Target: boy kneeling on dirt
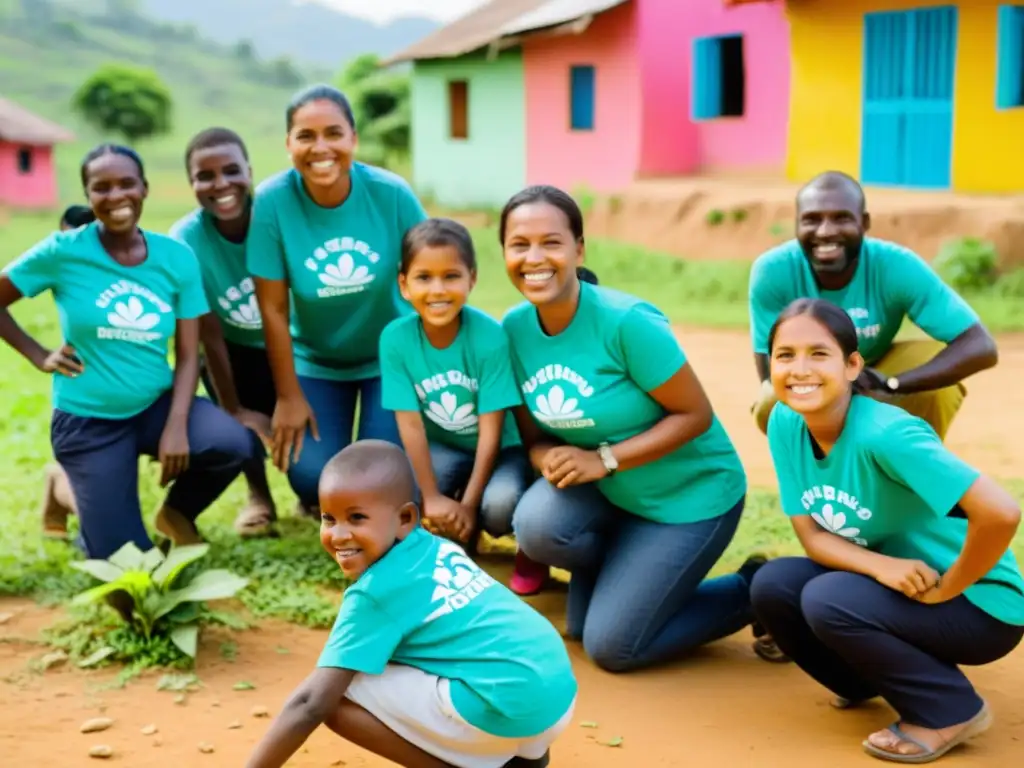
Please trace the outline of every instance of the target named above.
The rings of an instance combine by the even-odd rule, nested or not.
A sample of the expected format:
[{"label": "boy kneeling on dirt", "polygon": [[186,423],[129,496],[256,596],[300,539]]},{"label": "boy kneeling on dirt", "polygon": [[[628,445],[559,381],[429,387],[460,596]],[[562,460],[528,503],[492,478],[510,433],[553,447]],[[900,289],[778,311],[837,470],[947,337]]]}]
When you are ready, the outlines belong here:
[{"label": "boy kneeling on dirt", "polygon": [[321,723],[352,743],[409,768],[493,768],[549,765],[549,747],[571,720],[578,688],[563,641],[554,627],[541,615],[480,569],[459,546],[420,528],[412,468],[400,447],[381,441],[363,439],[340,451],[324,468],[319,485],[322,545],[353,583],[345,592],[340,612],[314,672],[295,691],[250,758],[248,768],[281,768]]}]

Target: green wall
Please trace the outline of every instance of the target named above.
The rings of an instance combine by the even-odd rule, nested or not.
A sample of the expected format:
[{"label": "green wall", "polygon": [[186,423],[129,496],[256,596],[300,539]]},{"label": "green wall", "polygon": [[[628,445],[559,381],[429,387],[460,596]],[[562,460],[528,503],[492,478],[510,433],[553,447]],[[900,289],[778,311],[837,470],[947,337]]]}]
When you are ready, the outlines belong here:
[{"label": "green wall", "polygon": [[[518,50],[503,52],[495,61],[488,61],[480,53],[452,59],[415,62],[412,81],[412,149],[413,183],[420,194],[429,195],[440,204],[462,207],[494,207],[503,205],[510,196],[526,185],[525,99],[522,57]],[[467,79],[469,123],[468,140],[449,139],[448,81]]]}]

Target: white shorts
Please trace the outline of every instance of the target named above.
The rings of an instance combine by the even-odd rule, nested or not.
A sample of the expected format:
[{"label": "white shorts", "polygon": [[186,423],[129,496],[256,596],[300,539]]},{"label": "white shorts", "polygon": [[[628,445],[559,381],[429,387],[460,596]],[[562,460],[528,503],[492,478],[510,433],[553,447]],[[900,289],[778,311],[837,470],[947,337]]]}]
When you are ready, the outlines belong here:
[{"label": "white shorts", "polygon": [[402,738],[431,755],[458,768],[500,768],[515,757],[538,759],[546,753],[554,741],[569,725],[574,711],[575,701],[559,722],[538,736],[520,739],[499,737],[487,733],[469,724],[455,711],[450,694],[450,681],[409,666],[389,664],[381,676],[356,674],[346,693],[346,698],[362,707]]}]

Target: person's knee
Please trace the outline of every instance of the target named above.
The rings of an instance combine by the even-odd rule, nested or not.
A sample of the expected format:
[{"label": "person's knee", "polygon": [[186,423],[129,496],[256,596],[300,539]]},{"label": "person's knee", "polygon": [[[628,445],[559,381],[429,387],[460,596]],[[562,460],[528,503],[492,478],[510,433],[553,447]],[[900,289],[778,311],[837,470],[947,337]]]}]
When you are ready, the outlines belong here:
[{"label": "person's knee", "polygon": [[772,614],[799,604],[801,592],[806,580],[795,571],[802,564],[803,558],[779,558],[768,562],[755,573],[750,585],[750,600],[753,611],[758,617]]},{"label": "person's knee", "polygon": [[497,537],[507,535],[512,530],[512,522],[516,509],[526,490],[523,483],[513,478],[496,475],[487,486],[481,503],[480,512],[481,526],[489,535]]},{"label": "person's knee", "polygon": [[802,615],[810,628],[820,639],[858,623],[857,618],[860,612],[854,604],[858,601],[860,583],[868,577],[848,572],[836,571],[818,576],[807,583],[800,595],[800,606]]},{"label": "person's knee", "polygon": [[515,506],[512,518],[512,527],[518,546],[528,557],[539,562],[547,562],[553,559],[558,559],[558,554],[569,542],[557,540],[557,530],[553,524],[557,511],[557,490],[546,480],[541,478],[528,488]]},{"label": "person's knee", "polygon": [[777,401],[770,381],[763,382],[759,391],[758,398],[755,402],[752,408],[752,414],[755,422],[758,428],[763,434],[767,433],[768,420],[773,409]]},{"label": "person's knee", "polygon": [[636,628],[624,626],[622,622],[611,623],[593,620],[585,624],[582,639],[583,648],[594,664],[605,672],[620,673],[630,671],[636,667],[636,653],[637,639],[635,635]]}]

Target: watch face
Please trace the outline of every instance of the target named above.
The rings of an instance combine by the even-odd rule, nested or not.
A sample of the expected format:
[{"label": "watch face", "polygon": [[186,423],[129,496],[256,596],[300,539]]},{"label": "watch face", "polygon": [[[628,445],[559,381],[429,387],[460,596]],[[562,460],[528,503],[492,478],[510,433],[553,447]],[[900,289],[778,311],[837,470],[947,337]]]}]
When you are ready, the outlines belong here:
[{"label": "watch face", "polygon": [[894,391],[898,390],[899,386],[899,382],[898,378],[894,377],[890,377],[886,382],[887,386],[890,390]]}]

